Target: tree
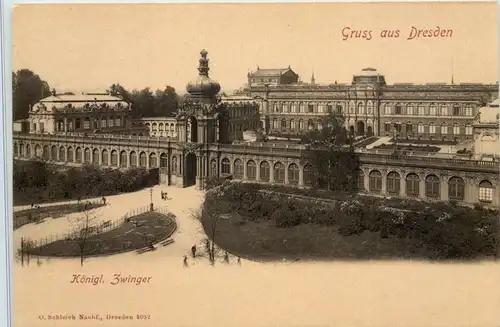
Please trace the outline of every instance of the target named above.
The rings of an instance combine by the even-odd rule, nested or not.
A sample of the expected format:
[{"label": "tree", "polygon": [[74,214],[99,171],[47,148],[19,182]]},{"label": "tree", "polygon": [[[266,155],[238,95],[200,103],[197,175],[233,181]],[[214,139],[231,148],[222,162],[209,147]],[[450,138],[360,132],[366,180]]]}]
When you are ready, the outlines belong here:
[{"label": "tree", "polygon": [[119,84],[113,84],[108,88],[108,93],[109,91],[110,95],[121,98],[124,101],[128,103],[131,103],[131,95],[124,87]]},{"label": "tree", "polygon": [[302,160],[312,166],[314,173],[314,179],[313,184],[317,187],[337,191],[352,191],[357,182],[357,174],[359,166],[359,159],[354,151],[353,140],[344,126],[344,117],[331,113],[321,121],[321,127],[309,131],[305,134],[301,136],[301,141],[306,147],[302,154]]},{"label": "tree", "polygon": [[216,246],[217,234],[219,223],[222,219],[227,219],[229,216],[228,212],[231,212],[231,202],[223,200],[218,196],[224,194],[223,188],[222,186],[217,189],[217,195],[207,196],[203,205],[203,209],[200,211],[192,214],[192,217],[200,222],[208,238],[206,239],[207,245],[208,258],[213,267],[215,264],[215,259],[219,249]]},{"label": "tree", "polygon": [[51,91],[49,84],[38,75],[28,69],[22,69],[12,73],[13,99],[13,119],[15,120],[27,118],[29,113],[30,107],[41,99],[50,95]]},{"label": "tree", "polygon": [[86,255],[90,253],[92,243],[88,242],[90,237],[98,232],[99,227],[97,224],[97,216],[94,215],[92,211],[88,210],[88,203],[83,204],[83,215],[72,219],[70,217],[69,220],[73,227],[72,230],[72,240],[75,241],[79,248],[80,254],[80,261],[82,267]]}]

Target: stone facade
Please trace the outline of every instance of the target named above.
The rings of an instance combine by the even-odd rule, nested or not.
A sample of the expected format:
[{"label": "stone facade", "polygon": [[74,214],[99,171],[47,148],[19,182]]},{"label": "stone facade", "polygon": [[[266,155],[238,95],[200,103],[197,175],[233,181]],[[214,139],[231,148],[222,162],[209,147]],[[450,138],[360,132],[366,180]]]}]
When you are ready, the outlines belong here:
[{"label": "stone facade", "polygon": [[386,84],[385,77],[372,68],[367,68],[354,76],[351,84],[342,84],[318,85],[313,81],[309,84],[302,83],[280,84],[250,84],[241,92],[260,101],[263,128],[268,121],[266,132],[273,134],[295,134],[317,127],[323,117],[331,112],[345,116],[345,127],[356,135],[394,136],[394,132],[401,139],[424,139],[458,141],[473,139],[472,124],[479,108],[498,97],[498,84],[398,84],[390,85]]},{"label": "stone facade", "polygon": [[[140,167],[160,170],[160,183],[183,187],[194,185],[203,189],[206,178],[230,176],[234,179],[262,183],[289,185],[299,187],[311,187],[314,181],[312,168],[306,159],[304,146],[265,142],[242,142],[240,136],[233,131],[249,129],[259,124],[258,105],[253,99],[239,98],[221,100],[217,95],[220,89],[217,83],[209,78],[207,53],[202,50],[198,79],[188,84],[189,97],[182,105],[175,118],[176,139],[147,136],[55,133],[45,134],[14,132],[14,159],[25,160],[37,157],[65,165],[93,164],[102,167],[121,168]],[[499,175],[500,161],[473,160],[362,152],[357,154],[360,164],[357,176],[358,192],[387,196],[398,196],[440,201],[452,200],[468,204],[482,203],[499,208],[500,182]],[[266,94],[262,99],[269,99]]]}]

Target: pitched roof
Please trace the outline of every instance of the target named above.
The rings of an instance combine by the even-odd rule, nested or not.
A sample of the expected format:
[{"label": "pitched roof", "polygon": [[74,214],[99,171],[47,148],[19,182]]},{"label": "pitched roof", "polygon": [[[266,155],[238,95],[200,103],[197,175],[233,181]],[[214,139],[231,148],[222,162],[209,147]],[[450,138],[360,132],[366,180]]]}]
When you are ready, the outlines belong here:
[{"label": "pitched roof", "polygon": [[287,68],[271,69],[260,69],[260,68],[250,74],[253,76],[278,76],[285,73],[289,71],[292,71],[291,68]]}]

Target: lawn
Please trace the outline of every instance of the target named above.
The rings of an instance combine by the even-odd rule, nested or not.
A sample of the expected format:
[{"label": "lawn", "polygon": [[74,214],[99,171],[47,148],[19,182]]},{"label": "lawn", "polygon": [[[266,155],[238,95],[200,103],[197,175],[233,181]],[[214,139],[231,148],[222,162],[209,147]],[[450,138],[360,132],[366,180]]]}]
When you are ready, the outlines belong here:
[{"label": "lawn", "polygon": [[79,204],[74,203],[72,204],[66,204],[47,206],[35,208],[32,208],[14,212],[13,218],[14,230],[22,226],[31,222],[39,221],[50,217],[52,218],[56,218],[73,213],[78,212],[82,212],[86,210],[90,210],[98,208],[105,205],[100,201],[91,202],[85,206],[86,202],[84,201]]},{"label": "lawn", "polygon": [[[166,239],[171,236],[177,227],[174,215],[155,212],[148,212],[131,218],[124,222],[118,227],[108,231],[89,236],[85,243],[85,256],[94,256],[115,254],[144,248],[152,243],[156,243]],[[28,252],[32,255],[47,256],[70,257],[76,257],[80,256],[80,249],[81,241],[77,239],[72,239],[66,238],[33,248]]]},{"label": "lawn", "polygon": [[[342,236],[336,226],[323,226],[316,224],[301,224],[297,226],[285,228],[277,228],[273,222],[264,220],[256,222],[247,220],[239,215],[234,215],[229,219],[222,219],[218,222],[215,239],[218,246],[235,255],[261,261],[298,260],[322,259],[326,260],[336,259],[340,260],[398,259],[428,259],[429,251],[419,240],[401,239],[393,235],[382,239],[379,233],[365,231],[359,235]],[[204,226],[206,230],[210,228],[206,220]]]},{"label": "lawn", "polygon": [[259,260],[302,259],[392,259],[467,260],[491,259],[497,257],[499,228],[497,211],[487,209],[462,207],[454,204],[432,203],[407,199],[390,199],[358,196],[325,191],[323,195],[327,200],[304,197],[323,193],[318,190],[301,190],[310,193],[297,196],[283,187],[266,187],[261,185],[240,183],[226,183],[208,191],[203,208],[202,222],[207,235],[212,236],[215,229],[215,243],[227,251],[236,255]]}]

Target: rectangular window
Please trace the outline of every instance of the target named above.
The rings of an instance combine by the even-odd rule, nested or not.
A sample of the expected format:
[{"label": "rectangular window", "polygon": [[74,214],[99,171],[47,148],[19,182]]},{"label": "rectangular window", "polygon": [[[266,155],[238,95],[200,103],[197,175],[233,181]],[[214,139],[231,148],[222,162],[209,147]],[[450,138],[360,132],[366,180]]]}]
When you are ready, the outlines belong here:
[{"label": "rectangular window", "polygon": [[40,133],[44,133],[44,124],[45,123],[41,122],[39,124]]},{"label": "rectangular window", "polygon": [[473,116],[472,111],[472,107],[468,106],[467,106],[465,110],[466,111],[465,115],[471,117],[469,116]]},{"label": "rectangular window", "polygon": [[309,104],[308,107],[308,111],[309,113],[313,113],[314,111],[314,105],[313,104]]},{"label": "rectangular window", "polygon": [[448,128],[446,125],[442,125],[444,126],[441,126],[441,134],[447,134]]},{"label": "rectangular window", "polygon": [[[425,107],[423,105],[419,105],[418,108],[418,115],[423,116],[425,115]],[[434,114],[435,116],[435,111]],[[431,114],[432,116],[432,113]]]},{"label": "rectangular window", "polygon": [[[119,127],[120,125],[121,127],[121,120],[119,117],[115,119],[115,126]],[[156,130],[155,128],[154,130]]]},{"label": "rectangular window", "polygon": [[401,115],[402,113],[402,107],[399,105],[398,104],[395,108],[395,114],[397,115]]},{"label": "rectangular window", "polygon": [[333,109],[332,110],[332,105],[327,105],[327,112],[330,113],[331,113]]},{"label": "rectangular window", "polygon": [[340,113],[341,114],[343,110],[343,109],[342,105],[336,105],[337,114],[338,113]]},{"label": "rectangular window", "polygon": [[429,133],[431,134],[435,134],[436,132],[436,126],[434,125],[429,125]]},{"label": "rectangular window", "polygon": [[84,120],[83,128],[86,129],[90,129],[90,121],[88,120]]},{"label": "rectangular window", "polygon": [[460,114],[460,107],[458,106],[454,106],[453,109],[453,116],[459,116]]},{"label": "rectangular window", "polygon": [[385,130],[386,132],[390,132],[391,130],[391,124],[389,123],[385,123],[384,127],[385,125]]},{"label": "rectangular window", "polygon": [[385,113],[386,115],[390,115],[391,113],[391,107],[389,105],[385,105],[385,109],[384,107]]},{"label": "rectangular window", "polygon": [[413,112],[413,106],[408,106],[407,109],[407,115],[411,115],[415,114]]},{"label": "rectangular window", "polygon": [[100,120],[101,124],[101,128],[105,128],[106,126],[106,120],[107,119],[103,118]]},{"label": "rectangular window", "polygon": [[429,111],[429,115],[431,116],[435,116],[437,115],[437,111],[435,106],[433,105],[432,104]]},{"label": "rectangular window", "polygon": [[441,109],[441,116],[448,116],[448,107],[444,106],[442,106]]}]

